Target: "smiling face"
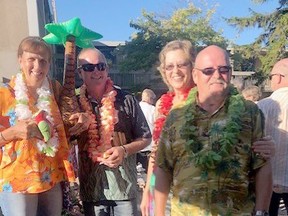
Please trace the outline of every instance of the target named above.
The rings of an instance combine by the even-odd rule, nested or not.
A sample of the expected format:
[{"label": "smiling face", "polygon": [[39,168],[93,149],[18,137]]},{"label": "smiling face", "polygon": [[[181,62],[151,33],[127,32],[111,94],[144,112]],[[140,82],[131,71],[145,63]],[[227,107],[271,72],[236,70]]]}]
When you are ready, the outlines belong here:
[{"label": "smiling face", "polygon": [[167,52],[165,60],[165,73],[167,81],[170,84],[174,91],[184,91],[190,88],[191,87],[191,83],[193,83],[192,78],[192,66],[190,62],[189,57],[183,50],[179,49],[175,50],[172,50],[168,52]]},{"label": "smiling face", "polygon": [[43,52],[36,53],[28,52],[24,51],[21,56],[18,57],[19,62],[21,71],[24,73],[25,78],[27,85],[28,86],[37,88],[41,86],[43,82],[49,71],[50,64],[49,61],[49,57],[47,53]]},{"label": "smiling face", "polygon": [[[226,73],[219,73],[219,67],[222,69],[229,65],[230,67],[228,53],[227,55],[226,51],[216,46],[209,46],[200,52],[196,58],[195,65],[193,72],[193,78],[198,88],[199,93],[199,97],[203,100],[210,99],[217,99],[217,97],[225,97],[227,92],[231,77],[231,69]],[[206,69],[207,71],[208,67],[211,70],[215,69],[214,73],[210,74],[211,75],[205,74],[200,70]]]},{"label": "smiling face", "polygon": [[33,36],[28,36],[22,40],[18,48],[18,61],[20,65],[21,72],[24,74],[26,85],[33,89],[39,88],[42,84],[49,71],[50,64],[51,60],[51,55],[52,55],[50,46],[47,44],[45,42],[42,38]]},{"label": "smiling face", "polygon": [[88,93],[92,96],[97,97],[94,99],[98,99],[98,97],[102,97],[103,94],[105,89],[106,82],[108,78],[108,68],[106,67],[103,71],[99,70],[98,70],[96,66],[93,71],[86,71],[81,68],[82,65],[89,64],[94,64],[103,63],[107,64],[105,58],[101,52],[95,49],[84,49],[79,55],[78,60],[79,74],[87,88]]}]

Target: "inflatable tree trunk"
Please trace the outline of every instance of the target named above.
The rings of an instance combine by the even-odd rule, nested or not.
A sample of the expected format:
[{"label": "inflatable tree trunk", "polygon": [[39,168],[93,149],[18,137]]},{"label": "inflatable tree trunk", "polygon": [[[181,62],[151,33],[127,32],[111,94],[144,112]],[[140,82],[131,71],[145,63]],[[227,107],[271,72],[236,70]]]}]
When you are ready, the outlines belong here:
[{"label": "inflatable tree trunk", "polygon": [[63,88],[61,93],[60,96],[59,104],[66,130],[73,126],[73,122],[70,122],[69,119],[71,115],[80,111],[79,108],[76,96],[75,89],[75,80],[76,58],[76,54],[75,37],[70,35],[66,38],[65,49],[64,70],[63,84]]},{"label": "inflatable tree trunk", "polygon": [[72,125],[73,127],[73,122],[70,122],[69,119],[72,114],[79,112],[79,107],[77,101],[75,90],[75,80],[76,58],[76,45],[82,48],[89,48],[93,47],[92,40],[101,39],[103,36],[82,26],[80,19],[76,17],[66,22],[60,23],[50,23],[45,25],[45,29],[47,29],[50,33],[43,38],[47,43],[54,44],[63,44],[65,47],[65,52],[63,84],[63,89],[60,95],[60,104],[59,104],[65,126],[66,132]]}]

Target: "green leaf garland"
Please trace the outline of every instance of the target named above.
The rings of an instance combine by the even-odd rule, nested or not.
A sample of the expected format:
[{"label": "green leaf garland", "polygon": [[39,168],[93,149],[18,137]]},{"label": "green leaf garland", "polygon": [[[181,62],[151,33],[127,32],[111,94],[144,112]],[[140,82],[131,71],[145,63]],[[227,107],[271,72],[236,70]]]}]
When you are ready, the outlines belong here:
[{"label": "green leaf garland", "polygon": [[198,138],[198,127],[197,129],[195,118],[197,119],[196,106],[197,104],[196,99],[198,91],[196,87],[191,90],[188,96],[186,104],[187,106],[185,113],[185,120],[186,120],[181,129],[181,137],[187,141],[185,147],[188,152],[190,152],[190,159],[194,161],[196,167],[201,167],[204,173],[209,170],[213,169],[226,157],[231,154],[231,150],[236,143],[237,145],[239,134],[242,128],[241,123],[242,116],[245,110],[244,102],[244,98],[238,93],[235,87],[229,86],[229,93],[230,97],[228,102],[227,113],[227,119],[225,127],[223,128],[218,124],[216,123],[212,125],[208,133],[210,137],[211,136],[216,137],[211,144],[211,149],[203,149],[203,144]]}]

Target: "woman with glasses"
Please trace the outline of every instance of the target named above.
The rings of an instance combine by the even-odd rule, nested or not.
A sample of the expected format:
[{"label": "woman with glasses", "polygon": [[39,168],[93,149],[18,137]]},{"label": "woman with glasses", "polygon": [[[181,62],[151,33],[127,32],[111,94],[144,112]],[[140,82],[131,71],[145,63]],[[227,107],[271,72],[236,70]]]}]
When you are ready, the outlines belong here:
[{"label": "woman with glasses", "polygon": [[163,126],[166,118],[170,110],[173,108],[179,107],[183,105],[191,88],[195,86],[192,77],[193,64],[195,59],[196,53],[190,42],[186,40],[176,40],[168,43],[162,50],[159,55],[160,65],[158,68],[161,74],[163,80],[169,88],[169,91],[160,98],[156,103],[155,118],[153,137],[154,145],[152,149],[148,165],[147,180],[143,193],[141,205],[141,211],[143,216],[154,215],[153,202],[152,195],[153,197],[154,177],[153,172],[157,148],[160,135]]},{"label": "woman with glasses", "polygon": [[[37,215],[60,216],[62,209],[62,191],[60,186],[60,182],[74,179],[73,169],[68,159],[69,149],[61,116],[57,103],[56,98],[51,80],[47,77],[51,61],[52,54],[49,46],[40,37],[26,37],[21,42],[18,49],[18,61],[20,65],[20,72],[15,75],[8,84],[3,85],[0,89],[0,198],[0,205],[4,215],[11,216],[33,216]],[[88,115],[83,113],[78,113],[71,117],[78,121],[75,126],[71,128],[71,134],[79,134],[88,128],[90,122],[83,118]]]},{"label": "woman with glasses", "polygon": [[[144,189],[141,204],[141,208],[142,216],[150,216],[154,215],[153,202],[153,188],[155,183],[155,179],[153,172],[158,145],[160,134],[166,118],[170,110],[176,108],[183,106],[189,92],[195,85],[193,81],[192,74],[196,53],[190,42],[186,40],[175,40],[166,44],[159,55],[160,65],[158,68],[163,80],[169,88],[169,91],[160,98],[156,103],[155,120],[153,135],[154,144],[149,161],[146,185]],[[269,137],[268,139],[255,142],[254,151],[265,153],[265,157],[270,158],[274,151],[274,143]],[[205,75],[209,76],[216,72],[222,74],[226,74],[231,71],[231,67],[226,65],[216,68],[210,68],[198,69]],[[166,208],[166,215],[169,215],[169,209]]]}]

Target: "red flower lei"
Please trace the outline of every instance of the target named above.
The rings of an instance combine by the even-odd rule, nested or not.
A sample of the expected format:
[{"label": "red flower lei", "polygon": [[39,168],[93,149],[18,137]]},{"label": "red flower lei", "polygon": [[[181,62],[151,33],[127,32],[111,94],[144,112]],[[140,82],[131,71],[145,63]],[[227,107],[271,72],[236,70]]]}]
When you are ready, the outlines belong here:
[{"label": "red flower lei", "polygon": [[163,126],[167,116],[172,107],[173,103],[173,99],[175,95],[175,93],[173,92],[169,92],[161,96],[160,101],[158,113],[159,113],[159,117],[155,120],[154,124],[153,137],[154,142],[157,143],[159,139],[162,129]]},{"label": "red flower lei", "polygon": [[[173,105],[173,100],[175,96],[175,93],[173,92],[169,92],[161,96],[160,101],[159,107],[157,111],[158,111],[158,116],[154,123],[154,128],[152,138],[153,136],[154,144],[154,148],[152,148],[151,157],[153,158],[156,154],[156,152],[158,147],[158,143],[162,129],[164,125],[166,119]],[[190,90],[190,88],[188,91],[184,92],[184,99],[186,99]]]},{"label": "red flower lei", "polygon": [[86,85],[82,85],[80,89],[80,99],[79,99],[82,109],[89,114],[92,121],[88,129],[88,147],[87,152],[89,153],[89,157],[94,161],[92,162],[97,162],[99,157],[103,157],[103,153],[112,146],[111,141],[113,138],[114,126],[118,121],[118,113],[114,106],[115,99],[117,94],[113,87],[113,83],[111,79],[108,79],[106,85],[106,89],[102,99],[101,100],[101,106],[99,110],[100,112],[100,118],[101,124],[98,132],[96,118],[92,110],[91,104],[86,96],[86,92],[87,90]]}]

